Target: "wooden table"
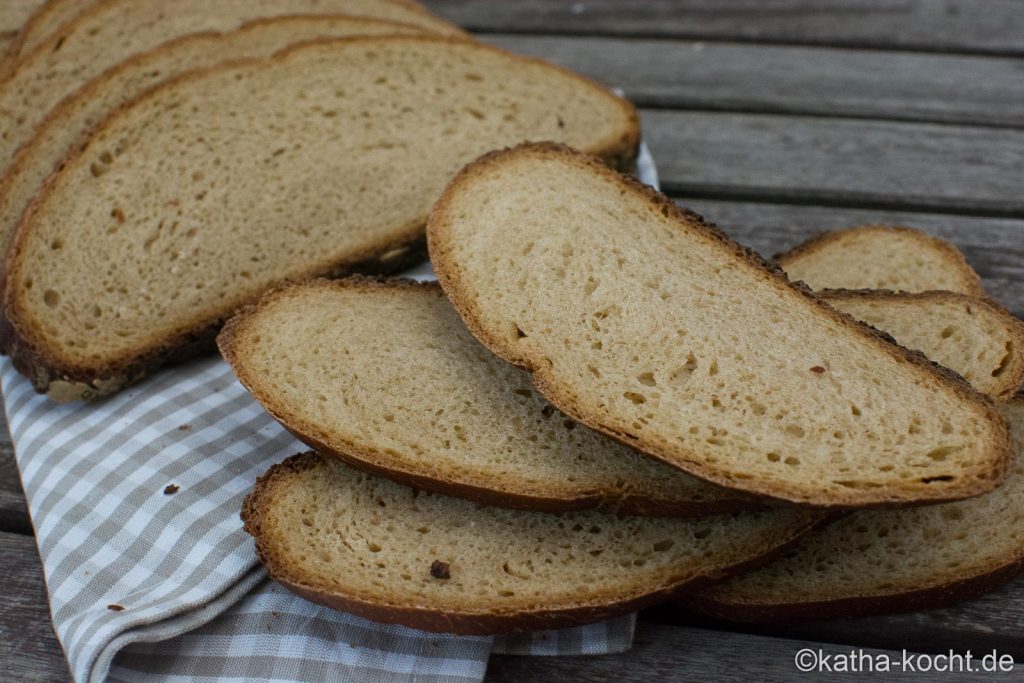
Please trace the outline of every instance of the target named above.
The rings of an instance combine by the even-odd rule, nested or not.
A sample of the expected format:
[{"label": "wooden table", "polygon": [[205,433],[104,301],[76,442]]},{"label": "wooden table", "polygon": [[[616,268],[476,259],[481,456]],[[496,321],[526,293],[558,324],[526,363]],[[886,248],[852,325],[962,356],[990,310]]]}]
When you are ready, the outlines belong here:
[{"label": "wooden table", "polygon": [[[430,8],[500,46],[560,63],[623,90],[640,108],[645,137],[657,161],[665,191],[682,204],[707,216],[740,241],[770,256],[819,230],[868,222],[905,223],[956,242],[982,276],[989,292],[1018,316],[1024,316],[1024,2],[1009,0],[619,0],[432,0]],[[803,646],[838,653],[851,646],[925,652],[1000,650],[1024,662],[1024,579],[996,593],[955,608],[888,617],[824,623],[758,627],[717,623],[659,608],[643,612],[632,652],[616,656],[560,658],[493,657],[488,676],[511,681],[564,677],[591,680],[713,680],[731,677],[783,682],[797,676],[792,657]],[[6,430],[0,448],[0,575],[7,582],[0,596],[0,678],[7,680],[67,681],[69,672],[51,628],[40,566]],[[941,680],[968,680],[967,676],[948,675]],[[905,680],[930,680],[920,673]]]}]

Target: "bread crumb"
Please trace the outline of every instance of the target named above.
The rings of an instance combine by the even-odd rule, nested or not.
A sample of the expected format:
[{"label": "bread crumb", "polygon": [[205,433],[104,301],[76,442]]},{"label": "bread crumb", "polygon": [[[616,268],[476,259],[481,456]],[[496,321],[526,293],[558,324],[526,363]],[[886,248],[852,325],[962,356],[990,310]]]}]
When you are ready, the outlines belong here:
[{"label": "bread crumb", "polygon": [[163,491],[164,495],[172,495],[176,493],[180,490],[179,486],[175,484],[168,484]]},{"label": "bread crumb", "polygon": [[449,564],[436,559],[431,565],[430,569],[430,573],[433,578],[446,580],[451,578]]}]

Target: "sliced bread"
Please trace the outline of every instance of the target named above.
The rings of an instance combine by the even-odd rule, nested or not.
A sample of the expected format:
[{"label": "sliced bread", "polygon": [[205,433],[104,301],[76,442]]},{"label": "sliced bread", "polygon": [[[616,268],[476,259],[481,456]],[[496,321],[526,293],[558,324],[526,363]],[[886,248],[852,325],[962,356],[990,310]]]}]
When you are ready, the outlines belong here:
[{"label": "sliced bread", "polygon": [[693,214],[679,209],[669,199],[579,153],[544,143],[490,154],[461,171],[435,206],[428,225],[429,254],[441,284],[474,335],[503,358],[530,371],[538,391],[570,417],[693,474],[722,485],[787,500],[821,505],[848,506],[964,498],[991,490],[1005,475],[1011,453],[1007,425],[988,400],[963,381],[822,302]]},{"label": "sliced bread", "polygon": [[666,599],[698,583],[748,565],[790,543],[819,519],[816,513],[791,509],[687,520],[623,517],[595,512],[548,513],[509,510],[419,491],[348,467],[336,459],[310,452],[290,458],[265,473],[245,501],[241,515],[272,578],[309,600],[378,621],[440,632],[483,634],[554,628],[595,621]]},{"label": "sliced bread", "polygon": [[414,26],[365,18],[320,14],[257,19],[235,30],[222,33],[208,32],[190,35],[169,42],[152,51],[140,54],[106,71],[55,107],[37,127],[33,137],[19,149],[4,173],[0,174],[0,253],[5,252],[16,227],[46,178],[55,171],[71,150],[84,145],[91,129],[114,111],[149,88],[189,70],[206,67],[237,59],[269,56],[288,45],[317,38],[377,35],[422,34],[423,30]]},{"label": "sliced bread", "polygon": [[399,280],[381,282],[360,278],[296,285],[268,295],[230,320],[217,338],[221,352],[256,399],[289,430],[312,447],[363,468],[421,488],[503,506],[552,511],[600,507],[628,514],[696,516],[758,506],[754,499],[707,483],[597,434],[562,415],[531,389],[528,375],[494,356],[471,336],[436,284]]},{"label": "sliced bread", "polygon": [[126,59],[180,36],[207,30],[229,30],[255,18],[304,13],[344,14],[409,23],[434,32],[451,35],[462,35],[458,29],[443,21],[395,0],[216,0],[177,0],[170,2],[127,0],[104,0],[93,5],[36,46],[32,52],[24,55],[0,85],[0,120],[5,121],[0,133],[0,168],[6,167],[18,147],[29,140],[35,127],[55,105],[96,75]]},{"label": "sliced bread", "polygon": [[1002,403],[1013,397],[1024,381],[1024,323],[991,301],[957,293],[940,291],[917,293],[898,293],[881,290],[826,290],[820,293],[822,298],[832,306],[893,336],[898,344],[922,353],[932,361],[957,372],[979,391]]},{"label": "sliced bread", "polygon": [[899,226],[868,225],[823,233],[774,258],[791,280],[802,281],[813,289],[884,289],[913,292],[936,290],[952,291],[979,297],[985,295],[979,276],[967,263],[962,253],[952,244],[912,228]]},{"label": "sliced bread", "polygon": [[[502,506],[553,511],[599,507],[627,514],[690,516],[753,507],[755,499],[704,482],[597,434],[561,414],[530,389],[529,375],[488,352],[470,335],[435,283],[357,278],[299,284],[269,294],[232,318],[217,338],[221,352],[256,399],[290,431],[319,452],[331,454],[357,466],[429,490]],[[948,294],[952,299],[885,293],[836,293],[837,300],[866,311],[879,328],[892,321],[908,345],[956,362],[955,367],[985,374],[992,360],[986,343],[998,350],[1009,333],[1021,334],[1014,318],[974,299]],[[956,335],[942,336],[943,325],[955,325]],[[973,304],[974,315],[965,313],[961,298]]]},{"label": "sliced bread", "polygon": [[964,501],[896,510],[857,511],[804,537],[779,559],[763,567],[701,591],[689,601],[693,606],[723,618],[745,621],[779,621],[842,618],[889,612],[933,608],[980,595],[1017,575],[1024,566],[1024,420],[1024,399],[1018,398],[1000,408],[1011,426],[1018,456],[1007,482],[993,492]]},{"label": "sliced bread", "polygon": [[[13,63],[22,55],[34,49],[37,44],[98,0],[23,0],[6,0],[4,23],[6,28],[8,22],[17,22],[16,28],[18,32],[16,38],[5,50],[3,58],[5,63]],[[8,10],[7,5],[13,6]]]},{"label": "sliced bread", "polygon": [[488,149],[533,138],[556,138],[597,153],[616,166],[629,166],[635,157],[639,132],[634,109],[612,93],[558,67],[469,41],[412,37],[358,38],[302,45],[268,58],[192,72],[156,88],[108,118],[47,183],[22,222],[8,255],[5,303],[15,341],[10,347],[15,365],[55,399],[85,397],[112,392],[195,343],[209,343],[218,324],[234,310],[280,282],[357,269],[392,271],[419,257],[428,209],[460,167]]}]

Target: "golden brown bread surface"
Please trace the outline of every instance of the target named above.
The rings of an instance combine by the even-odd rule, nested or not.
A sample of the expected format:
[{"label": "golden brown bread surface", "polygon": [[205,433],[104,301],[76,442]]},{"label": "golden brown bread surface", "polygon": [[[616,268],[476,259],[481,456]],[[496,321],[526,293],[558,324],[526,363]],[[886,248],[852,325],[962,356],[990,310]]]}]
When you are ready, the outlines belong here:
[{"label": "golden brown bread surface", "polygon": [[507,507],[553,511],[599,507],[627,514],[698,516],[761,505],[756,499],[703,482],[597,434],[562,415],[531,389],[528,375],[494,356],[471,336],[436,284],[358,279],[302,283],[267,295],[231,319],[218,337],[218,345],[239,378],[267,410],[307,444],[357,466],[426,489]]},{"label": "golden brown bread surface", "polygon": [[435,206],[427,228],[430,255],[441,284],[474,335],[500,356],[531,371],[536,389],[570,417],[687,471],[722,485],[791,501],[838,506],[958,499],[990,490],[1004,477],[1011,452],[1006,424],[988,400],[960,379],[822,303],[695,216],[677,209],[668,199],[576,153],[554,145],[527,145],[487,156],[463,170]]},{"label": "golden brown bread surface", "polygon": [[967,263],[962,253],[952,244],[916,229],[902,226],[866,225],[852,228],[825,232],[774,258],[791,279],[803,281],[813,289],[883,289],[922,292],[934,290],[952,291],[979,297],[985,296],[979,276]]},{"label": "golden brown bread surface", "polygon": [[76,398],[114,391],[192,342],[202,342],[235,309],[282,281],[369,267],[388,272],[404,264],[416,250],[430,206],[459,167],[488,149],[532,138],[555,138],[594,151],[615,165],[628,165],[635,156],[638,132],[634,108],[606,90],[560,68],[471,42],[422,37],[349,39],[300,46],[272,57],[195,72],[154,89],[103,123],[86,146],[53,175],[23,221],[8,256],[6,307],[16,337],[14,364],[54,398]]},{"label": "golden brown bread surface", "polygon": [[776,561],[706,589],[691,598],[692,605],[721,617],[744,621],[786,621],[796,619],[828,619],[938,607],[980,595],[1018,574],[1024,566],[1024,415],[1024,399],[1017,398],[1000,408],[1012,427],[1017,456],[1011,474],[1003,485],[991,493],[954,503],[890,510],[857,511],[805,536]]},{"label": "golden brown bread surface", "polygon": [[672,596],[699,583],[757,561],[792,541],[818,521],[820,514],[793,509],[745,513],[691,520],[622,517],[590,511],[558,514],[503,509],[420,491],[353,469],[337,460],[313,452],[292,457],[263,474],[246,500],[241,515],[272,578],[306,598],[374,620],[442,632],[485,634],[561,627],[608,618]]}]

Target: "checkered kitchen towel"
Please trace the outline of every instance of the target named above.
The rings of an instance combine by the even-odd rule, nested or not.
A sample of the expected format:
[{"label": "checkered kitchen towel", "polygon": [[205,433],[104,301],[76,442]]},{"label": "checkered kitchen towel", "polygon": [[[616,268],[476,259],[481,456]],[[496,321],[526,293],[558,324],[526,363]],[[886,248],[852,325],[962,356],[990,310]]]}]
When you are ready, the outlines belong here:
[{"label": "checkered kitchen towel", "polygon": [[[210,357],[159,372],[137,386],[99,403],[57,405],[39,396],[5,358],[0,367],[5,409],[44,567],[54,624],[76,681],[280,681],[419,680],[476,681],[482,679],[490,652],[545,655],[618,653],[631,646],[634,620],[631,616],[584,627],[504,638],[445,636],[378,624],[309,603],[268,581],[239,518],[240,503],[258,475],[287,456],[305,449],[254,402],[220,357]],[[657,181],[649,155],[642,156],[641,178],[654,185]],[[429,264],[411,275],[430,278]]]}]

